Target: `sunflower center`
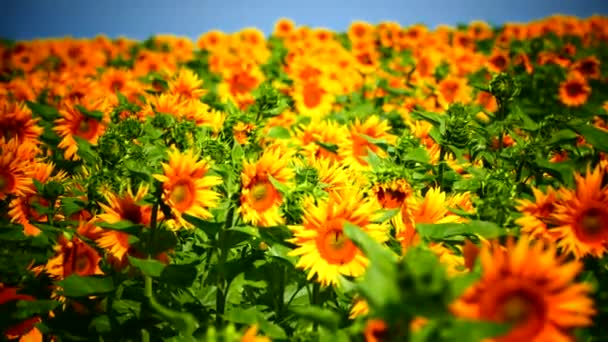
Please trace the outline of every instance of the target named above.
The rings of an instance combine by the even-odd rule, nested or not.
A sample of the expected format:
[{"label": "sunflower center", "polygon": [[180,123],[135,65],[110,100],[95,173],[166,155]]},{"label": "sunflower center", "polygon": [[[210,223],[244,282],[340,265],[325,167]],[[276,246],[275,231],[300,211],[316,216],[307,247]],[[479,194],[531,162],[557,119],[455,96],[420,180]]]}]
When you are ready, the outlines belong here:
[{"label": "sunflower center", "polygon": [[84,253],[83,254],[79,254],[76,258],[74,265],[75,272],[79,274],[86,274],[89,267],[91,261],[90,260],[88,254]]},{"label": "sunflower center", "polygon": [[95,119],[85,117],[79,121],[77,129],[75,133],[78,136],[82,138],[87,140],[91,140],[96,134],[98,123]]},{"label": "sunflower center", "polygon": [[279,198],[277,190],[274,187],[270,182],[261,180],[254,183],[250,190],[250,198],[253,208],[257,211],[262,212],[268,210],[275,202],[275,200]]},{"label": "sunflower center", "polygon": [[321,103],[321,99],[323,94],[323,90],[314,84],[310,83],[304,86],[303,93],[303,101],[306,107],[311,108],[317,107]]},{"label": "sunflower center", "polygon": [[379,201],[384,208],[392,209],[400,207],[403,203],[407,195],[403,191],[389,189],[387,190],[380,188],[377,193],[377,197]]},{"label": "sunflower center", "polygon": [[567,92],[569,96],[575,96],[579,95],[584,94],[584,92],[583,85],[579,82],[569,82],[566,86],[566,92]]},{"label": "sunflower center", "polygon": [[342,265],[347,263],[354,259],[357,249],[350,239],[343,233],[343,223],[339,220],[328,221],[326,230],[319,233],[316,242],[321,255],[328,263]]},{"label": "sunflower center", "polygon": [[591,238],[601,236],[607,233],[606,228],[607,226],[606,213],[600,209],[596,208],[591,208],[585,212],[580,221],[579,227],[581,232],[585,236]]},{"label": "sunflower center", "polygon": [[504,302],[502,306],[502,310],[501,314],[505,322],[513,324],[518,324],[526,321],[530,315],[533,310],[532,304],[524,296],[520,295],[514,295],[509,298]]},{"label": "sunflower center", "polygon": [[190,208],[194,200],[194,186],[189,180],[183,180],[176,183],[171,190],[169,198],[174,203],[175,207],[178,211],[183,212]]}]

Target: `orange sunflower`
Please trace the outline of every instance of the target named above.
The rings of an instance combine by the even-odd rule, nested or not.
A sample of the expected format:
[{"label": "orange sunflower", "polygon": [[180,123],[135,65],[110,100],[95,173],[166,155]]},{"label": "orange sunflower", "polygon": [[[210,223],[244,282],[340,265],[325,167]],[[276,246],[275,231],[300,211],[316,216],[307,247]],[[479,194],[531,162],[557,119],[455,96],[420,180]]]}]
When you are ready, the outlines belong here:
[{"label": "orange sunflower", "polygon": [[101,120],[83,114],[76,106],[76,104],[66,104],[65,108],[60,110],[61,118],[56,120],[56,125],[54,129],[62,138],[61,142],[58,145],[59,148],[65,149],[64,156],[66,159],[79,160],[77,153],[78,147],[75,137],[81,138],[92,144],[96,144],[98,139],[103,133],[109,120],[109,108],[106,101],[102,98],[89,102],[84,102],[80,104],[90,111],[99,111],[103,114]]},{"label": "orange sunflower", "polygon": [[206,90],[201,87],[203,83],[193,71],[186,68],[182,68],[175,78],[168,83],[169,87],[169,93],[177,95],[184,99],[198,99],[205,94]]},{"label": "orange sunflower", "polygon": [[38,139],[44,129],[37,125],[38,119],[34,119],[30,110],[23,103],[13,102],[4,105],[0,111],[0,130],[4,136],[8,140],[15,138],[21,143],[26,142],[30,142],[36,144],[40,143]]},{"label": "orange sunflower", "polygon": [[280,206],[282,203],[282,197],[280,193],[270,181],[270,177],[287,186],[294,176],[294,171],[288,164],[292,155],[286,152],[281,148],[277,146],[268,148],[260,157],[257,162],[245,161],[241,175],[242,181],[242,190],[240,200],[241,204],[239,211],[244,221],[259,226],[272,226],[284,223],[284,219],[281,215]]},{"label": "orange sunflower", "polygon": [[316,205],[310,197],[305,200],[303,221],[302,225],[290,227],[295,237],[289,241],[299,246],[288,254],[301,257],[295,267],[309,270],[308,279],[312,279],[315,275],[322,286],[334,285],[338,284],[339,275],[358,277],[364,273],[368,260],[349,238],[343,233],[344,226],[347,222],[358,226],[375,240],[379,242],[385,242],[388,238],[388,225],[372,223],[379,218],[379,207],[377,202],[368,197],[364,197],[361,193],[354,190],[348,190],[340,194],[336,193],[330,194],[328,200],[318,200]]},{"label": "orange sunflower", "polygon": [[[46,208],[51,204],[39,194],[38,194],[34,185],[30,183],[26,192],[22,195],[16,197],[10,202],[8,214],[12,221],[23,225],[25,235],[37,235],[41,231],[32,223],[39,222],[46,222],[48,218],[47,214],[42,214],[37,211],[36,205]],[[63,181],[67,176],[64,171],[55,172],[55,165],[51,163],[46,163],[37,161],[33,161],[29,164],[27,173],[31,180],[35,180],[43,184],[52,181]],[[62,215],[56,214],[54,219],[63,219]],[[61,203],[56,203],[57,209]]]},{"label": "orange sunflower", "polygon": [[23,149],[16,138],[6,141],[4,137],[0,137],[0,201],[5,199],[9,195],[23,196],[27,193],[31,192],[31,187],[32,181],[27,172],[29,168],[29,160],[34,156],[25,156],[19,151]]},{"label": "orange sunflower", "polygon": [[[146,226],[151,223],[152,206],[139,204],[148,193],[148,185],[141,185],[135,195],[130,188],[121,196],[119,197],[112,193],[105,194],[106,199],[109,205],[99,203],[100,206],[104,213],[98,215],[97,218],[110,224],[125,220],[136,224],[140,224]],[[96,240],[97,244],[108,251],[111,256],[118,262],[123,262],[129,250],[130,246],[128,241],[129,235],[119,230],[104,230]]]},{"label": "orange sunflower", "polygon": [[540,238],[555,242],[555,232],[549,229],[549,224],[552,220],[551,216],[554,212],[555,206],[558,202],[557,193],[553,188],[549,187],[545,193],[536,188],[532,188],[534,197],[534,201],[525,199],[519,200],[518,211],[524,215],[517,219],[516,223],[522,227],[520,231],[524,234],[530,235],[535,238]]},{"label": "orange sunflower", "polygon": [[567,106],[571,107],[575,107],[580,106],[585,104],[591,92],[591,88],[588,84],[586,79],[580,74],[575,72],[570,74],[568,78],[560,84],[559,89],[559,98],[562,103]]},{"label": "orange sunflower", "polygon": [[216,206],[219,198],[219,194],[211,189],[212,187],[222,183],[221,177],[207,175],[210,168],[209,162],[203,160],[198,161],[193,151],[187,151],[183,153],[173,147],[169,153],[169,162],[162,164],[164,175],[154,175],[155,178],[163,183],[163,200],[171,207],[174,218],[167,221],[169,227],[174,230],[179,230],[181,227],[190,228],[194,227],[182,217],[183,213],[205,219],[211,218],[212,214],[207,210]]},{"label": "orange sunflower", "polygon": [[603,256],[608,249],[608,186],[602,186],[602,180],[606,171],[597,166],[593,171],[588,170],[585,177],[575,173],[576,186],[575,190],[565,189],[559,189],[560,201],[555,204],[555,210],[552,217],[555,221],[556,227],[552,229],[559,241],[558,245],[567,252],[571,252],[577,259],[589,255],[599,258]]},{"label": "orange sunflower", "polygon": [[461,296],[451,307],[454,314],[459,317],[507,323],[512,324],[511,329],[504,335],[491,340],[500,342],[515,341],[571,341],[570,329],[592,324],[591,316],[595,313],[590,295],[591,285],[584,283],[573,283],[576,277],[583,268],[582,264],[576,261],[568,262],[556,255],[556,248],[553,244],[546,245],[539,241],[531,246],[530,238],[524,236],[516,243],[512,240],[508,241],[506,249],[502,248],[496,243],[482,247],[480,254],[482,270],[482,277]]},{"label": "orange sunflower", "polygon": [[60,235],[58,242],[54,249],[56,253],[54,257],[50,258],[44,268],[47,274],[56,279],[63,279],[72,274],[76,274],[80,276],[86,276],[104,274],[99,266],[101,258],[95,249],[81,240],[76,235],[69,241],[64,235]]}]

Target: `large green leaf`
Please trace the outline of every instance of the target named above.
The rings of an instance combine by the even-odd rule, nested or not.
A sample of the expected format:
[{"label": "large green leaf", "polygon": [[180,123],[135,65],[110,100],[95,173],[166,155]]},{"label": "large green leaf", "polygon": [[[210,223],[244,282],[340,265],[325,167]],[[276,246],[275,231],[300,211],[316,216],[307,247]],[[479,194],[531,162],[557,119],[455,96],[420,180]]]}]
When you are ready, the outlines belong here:
[{"label": "large green leaf", "polygon": [[489,239],[498,237],[506,234],[506,231],[493,222],[481,221],[472,221],[465,223],[451,223],[429,224],[416,224],[416,230],[422,237],[435,240],[440,240],[459,235],[478,235]]},{"label": "large green leaf", "polygon": [[157,260],[153,259],[141,259],[129,256],[128,257],[129,263],[133,266],[139,269],[144,275],[154,277],[160,277],[165,267],[166,266]]},{"label": "large green leaf", "polygon": [[576,125],[571,127],[573,129],[584,137],[586,141],[598,150],[604,152],[608,152],[608,132],[600,129],[592,125]]},{"label": "large green leaf", "polygon": [[62,295],[69,297],[81,297],[94,295],[108,293],[114,291],[114,285],[112,277],[81,276],[74,274],[62,280],[56,282],[56,285],[62,288]]}]

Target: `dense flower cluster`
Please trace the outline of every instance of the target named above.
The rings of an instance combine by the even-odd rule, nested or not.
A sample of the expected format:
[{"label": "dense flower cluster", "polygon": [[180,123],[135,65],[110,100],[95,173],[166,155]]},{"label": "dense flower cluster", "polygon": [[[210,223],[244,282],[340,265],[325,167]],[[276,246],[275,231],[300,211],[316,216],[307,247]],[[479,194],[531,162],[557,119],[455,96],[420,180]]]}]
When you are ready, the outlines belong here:
[{"label": "dense flower cluster", "polygon": [[[575,328],[594,327],[594,317],[606,317],[606,285],[579,281],[582,271],[598,281],[606,276],[604,259],[608,249],[608,76],[607,72],[608,18],[556,16],[526,24],[507,24],[498,29],[478,21],[459,28],[353,22],[345,33],[297,25],[288,19],[279,19],[270,37],[251,27],[232,34],[211,30],[192,42],[189,38],[159,35],[141,43],[126,38],[52,39],[1,43],[0,48],[0,230],[2,260],[12,257],[10,243],[18,243],[21,251],[15,261],[1,266],[0,305],[7,319],[1,326],[5,338],[33,341],[64,336],[96,336],[110,340],[193,335],[211,340],[218,334],[229,340],[258,341],[292,338],[315,339],[324,334],[358,334],[370,342],[436,328],[460,318],[508,324],[495,341],[570,341]],[[369,298],[354,285],[374,263],[373,254],[349,233],[353,225],[402,262],[414,250],[427,250],[446,268],[445,283],[455,284],[462,278],[473,279],[445,305],[443,316],[434,317],[425,309],[407,308],[407,333],[384,311],[390,305]],[[66,324],[74,316],[89,319],[83,328]],[[243,334],[235,333],[233,324],[250,326]],[[156,314],[145,313],[140,304],[145,302]]]}]

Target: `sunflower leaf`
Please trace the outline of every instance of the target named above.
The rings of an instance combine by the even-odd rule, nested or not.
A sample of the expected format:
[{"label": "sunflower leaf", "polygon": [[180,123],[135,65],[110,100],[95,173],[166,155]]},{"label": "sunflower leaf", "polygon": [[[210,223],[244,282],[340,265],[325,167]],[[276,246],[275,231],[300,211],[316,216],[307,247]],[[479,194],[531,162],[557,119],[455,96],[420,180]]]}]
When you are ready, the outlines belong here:
[{"label": "sunflower leaf", "polygon": [[429,224],[416,224],[416,231],[424,238],[435,240],[440,240],[459,235],[479,235],[487,239],[498,237],[506,234],[506,231],[493,222],[483,221],[472,221],[465,223],[451,223]]},{"label": "sunflower leaf", "polygon": [[276,139],[289,139],[291,136],[289,130],[283,127],[277,126],[275,126],[271,128],[270,129],[266,135],[268,137]]},{"label": "sunflower leaf", "polygon": [[590,144],[596,149],[603,152],[608,152],[608,132],[600,129],[592,125],[573,125],[571,128],[573,129],[584,137],[586,141]]},{"label": "sunflower leaf", "polygon": [[141,271],[144,275],[154,277],[160,277],[165,267],[166,266],[157,260],[151,259],[149,260],[136,258],[134,257],[128,256],[129,263],[133,266]]},{"label": "sunflower leaf", "polygon": [[13,315],[13,318],[20,320],[26,319],[35,315],[43,315],[54,309],[62,303],[52,300],[37,300],[33,301],[23,300],[18,300],[16,306],[17,309]]},{"label": "sunflower leaf", "polygon": [[335,331],[338,327],[340,322],[340,316],[335,312],[329,309],[317,306],[311,305],[310,306],[296,307],[292,307],[291,309],[295,314],[303,319],[308,320],[326,327]]},{"label": "sunflower leaf", "polygon": [[99,294],[108,293],[114,291],[114,285],[112,277],[105,277],[87,276],[85,277],[73,274],[64,279],[56,282],[56,285],[62,288],[61,294],[68,297],[81,297]]}]

